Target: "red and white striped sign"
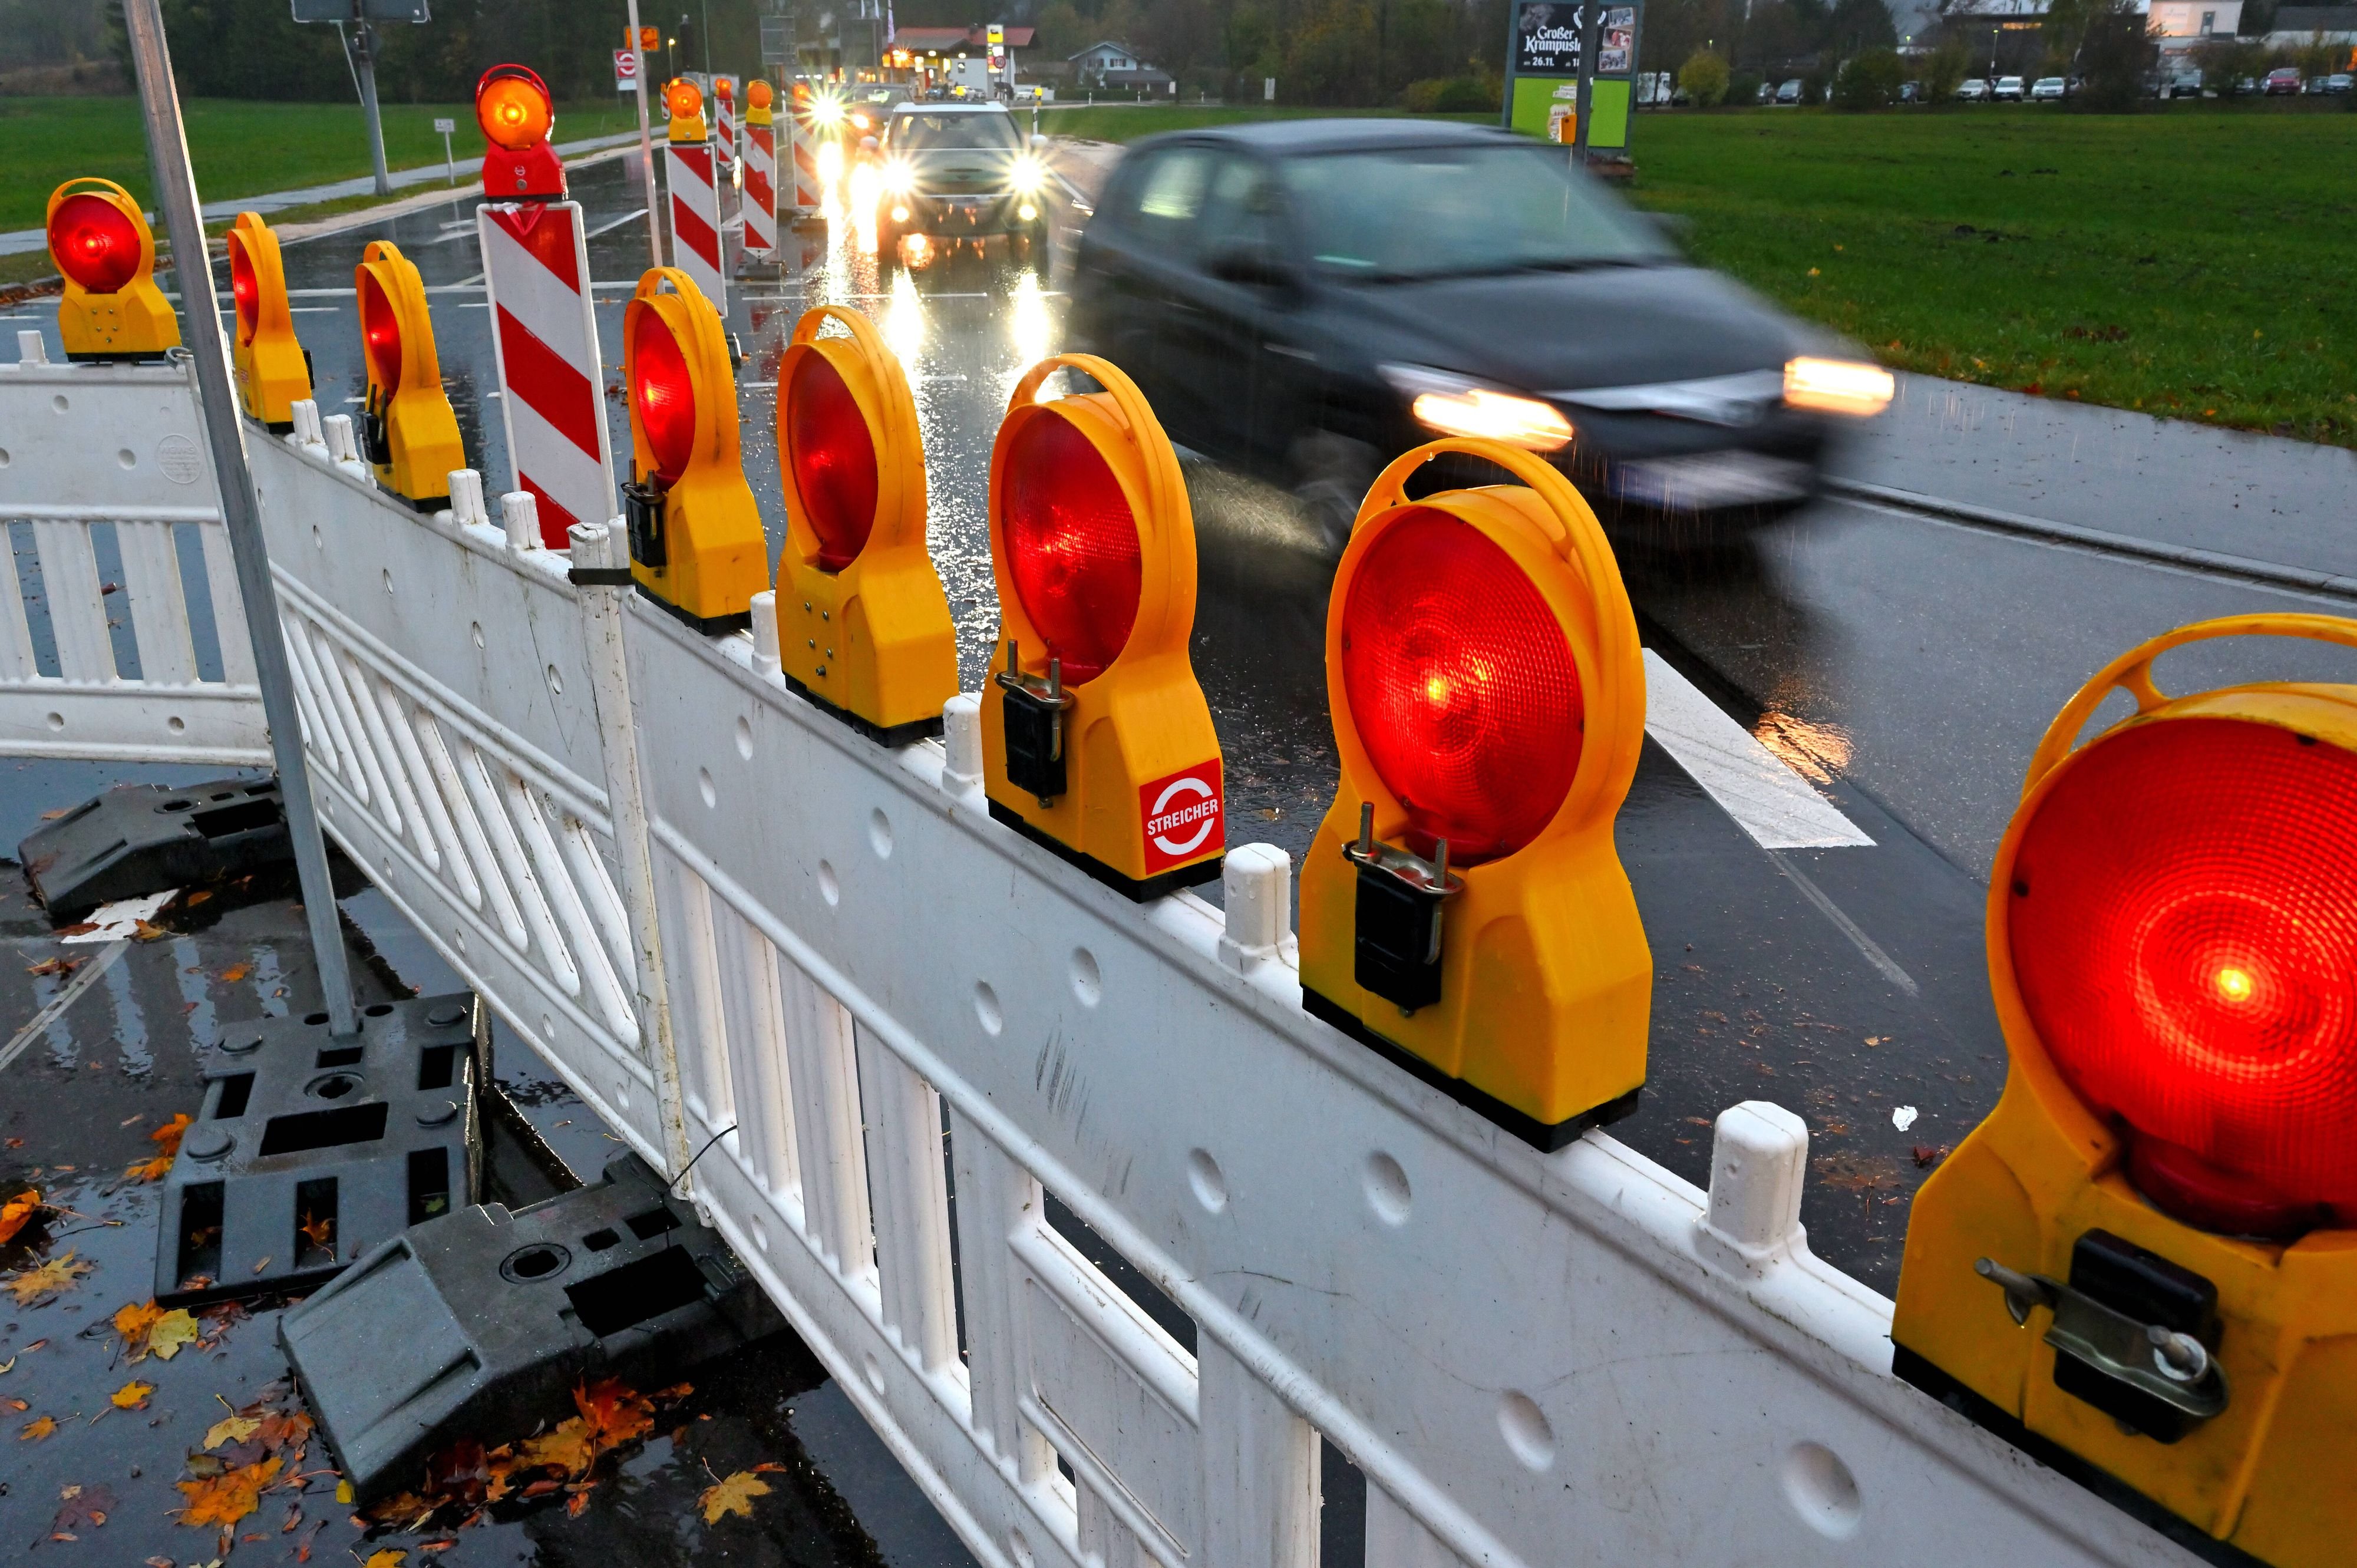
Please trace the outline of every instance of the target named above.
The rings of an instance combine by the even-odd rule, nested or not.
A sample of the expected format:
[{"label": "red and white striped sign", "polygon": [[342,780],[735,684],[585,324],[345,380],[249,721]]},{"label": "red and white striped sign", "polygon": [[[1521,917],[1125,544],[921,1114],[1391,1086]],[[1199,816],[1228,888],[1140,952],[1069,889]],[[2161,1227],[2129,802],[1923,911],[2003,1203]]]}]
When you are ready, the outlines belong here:
[{"label": "red and white striped sign", "polygon": [[720,168],[725,172],[735,162],[737,155],[737,119],[733,98],[728,95],[717,95],[716,102],[716,112],[712,128],[712,142]]},{"label": "red and white striped sign", "polygon": [[535,496],[544,546],[554,551],[570,548],[566,531],[576,522],[604,522],[615,512],[609,431],[604,412],[602,363],[592,304],[582,209],[576,202],[486,203],[478,208],[479,235],[493,327],[500,407],[515,488]]},{"label": "red and white striped sign", "polygon": [[747,252],[772,253],[777,248],[775,164],[775,125],[748,124],[743,188],[744,245]]},{"label": "red and white striped sign", "polygon": [[818,137],[802,113],[797,113],[790,116],[792,125],[793,177],[793,208],[800,215],[814,215],[822,209],[823,199],[817,166]]},{"label": "red and white striped sign", "polygon": [[727,311],[719,202],[713,150],[709,144],[668,144],[666,167],[673,241],[672,263],[692,278],[725,321]]}]

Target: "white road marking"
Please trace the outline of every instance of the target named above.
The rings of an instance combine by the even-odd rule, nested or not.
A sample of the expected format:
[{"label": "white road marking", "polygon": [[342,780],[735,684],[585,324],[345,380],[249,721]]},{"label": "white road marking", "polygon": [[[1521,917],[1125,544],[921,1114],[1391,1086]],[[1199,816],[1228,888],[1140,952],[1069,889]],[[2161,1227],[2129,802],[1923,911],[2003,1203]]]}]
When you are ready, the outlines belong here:
[{"label": "white road marking", "polygon": [[1647,731],[1764,850],[1872,846],[1874,841],[1650,648],[1644,653],[1648,696]]}]

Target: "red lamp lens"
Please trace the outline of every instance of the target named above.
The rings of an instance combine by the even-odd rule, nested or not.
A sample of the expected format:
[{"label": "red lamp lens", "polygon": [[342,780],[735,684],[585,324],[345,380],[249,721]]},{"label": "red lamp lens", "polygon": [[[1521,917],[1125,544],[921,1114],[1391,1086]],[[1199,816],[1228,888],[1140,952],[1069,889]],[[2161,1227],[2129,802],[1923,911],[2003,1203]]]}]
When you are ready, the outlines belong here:
[{"label": "red lamp lens", "polygon": [[403,354],[400,321],[374,272],[363,267],[360,273],[360,304],[365,351],[375,382],[388,392],[400,389],[402,380]]},{"label": "red lamp lens", "polygon": [[1062,679],[1072,685],[1093,679],[1119,656],[1134,628],[1141,595],[1142,558],[1136,523],[1114,474],[1087,435],[1050,409],[1028,419],[1009,448],[1002,521],[1010,575],[1026,615],[1061,664]]},{"label": "red lamp lens", "polygon": [[2009,910],[2010,951],[2028,1014],[2062,1077],[2093,1112],[2126,1122],[2137,1146],[2130,1169],[2147,1198],[2196,1224],[2264,1233],[2323,1204],[2357,1215],[2357,755],[2277,726],[2232,719],[2179,719],[2145,725],[2091,744],[2044,799],[2019,840]]},{"label": "red lamp lens", "polygon": [[639,315],[632,340],[632,392],[641,430],[652,456],[658,481],[665,487],[678,480],[694,454],[696,417],[694,384],[680,345],[654,310],[648,307]]},{"label": "red lamp lens", "polygon": [[842,376],[824,356],[813,349],[800,356],[787,391],[787,445],[795,481],[809,524],[820,541],[816,565],[828,572],[840,571],[856,558],[867,542],[877,503],[878,478],[876,452],[866,421]]},{"label": "red lamp lens", "polygon": [[138,274],[142,250],[138,230],[132,219],[109,199],[92,192],[77,192],[60,203],[48,222],[50,251],[61,272],[85,291],[109,294],[116,292]]},{"label": "red lamp lens", "polygon": [[1340,637],[1342,682],[1352,725],[1381,779],[1409,812],[1412,846],[1426,855],[1446,837],[1452,864],[1470,865],[1514,853],[1544,829],[1568,792],[1582,751],[1584,701],[1572,650],[1554,611],[1512,556],[1474,527],[1434,508],[1415,508],[1390,521],[1360,560],[1348,590]]},{"label": "red lamp lens", "polygon": [[251,257],[242,236],[233,230],[227,238],[231,285],[241,342],[251,343],[257,325],[258,310],[258,285]]}]

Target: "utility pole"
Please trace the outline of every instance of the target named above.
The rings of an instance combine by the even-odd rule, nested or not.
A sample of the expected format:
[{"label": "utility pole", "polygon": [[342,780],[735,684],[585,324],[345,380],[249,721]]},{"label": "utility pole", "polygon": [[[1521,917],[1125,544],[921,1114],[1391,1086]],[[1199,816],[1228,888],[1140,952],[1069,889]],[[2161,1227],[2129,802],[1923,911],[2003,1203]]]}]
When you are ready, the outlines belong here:
[{"label": "utility pole", "polygon": [[1587,146],[1591,124],[1595,62],[1600,38],[1601,5],[1595,0],[1586,0],[1580,8],[1580,52],[1577,69],[1575,106],[1576,121],[1571,163],[1584,167],[1587,161]]},{"label": "utility pole", "polygon": [[325,847],[311,790],[290,669],[245,442],[246,431],[236,403],[194,177],[157,0],[126,0],[124,8],[150,152],[157,205],[166,220],[198,382],[201,414],[217,480],[303,901],[331,1035],[357,1036],[359,1020]]},{"label": "utility pole", "polygon": [[638,56],[636,77],[636,98],[640,133],[640,162],[652,265],[658,268],[663,265],[661,208],[658,197],[651,146],[650,110],[647,81],[648,59],[640,27],[638,0],[628,0],[629,46]]},{"label": "utility pole", "polygon": [[[384,150],[374,69],[376,39],[372,28],[364,15],[356,16],[354,53],[372,162],[375,195],[388,197],[392,190]],[[362,10],[356,0],[355,12]]]}]

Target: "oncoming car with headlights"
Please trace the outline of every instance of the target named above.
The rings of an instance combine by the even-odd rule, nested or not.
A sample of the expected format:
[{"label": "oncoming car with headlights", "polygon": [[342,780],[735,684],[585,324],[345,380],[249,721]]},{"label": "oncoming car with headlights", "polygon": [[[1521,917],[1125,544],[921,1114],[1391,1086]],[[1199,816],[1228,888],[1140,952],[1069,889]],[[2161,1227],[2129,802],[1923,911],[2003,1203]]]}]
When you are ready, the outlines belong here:
[{"label": "oncoming car with headlights", "polygon": [[1682,254],[1659,228],[1540,144],[1489,129],[1394,119],[1266,123],[1171,134],[1135,143],[1102,191],[1075,255],[1068,329],[1072,348],[1107,357],[1139,382],[1173,438],[1204,456],[1292,489],[1340,545],[1357,504],[1385,461],[1438,435],[1490,436],[1543,455],[1575,481],[1617,533],[1645,542],[1705,545],[1800,507],[1814,496],[1830,445],[1844,425],[1880,411],[1893,397],[1893,377],[1833,335],[1798,321]]},{"label": "oncoming car with headlights", "polygon": [[901,238],[917,233],[948,240],[1003,234],[1029,242],[1039,259],[1047,256],[1047,173],[1007,109],[997,103],[952,104],[904,102],[895,107],[877,149],[880,165],[876,223],[878,256],[888,261],[898,256]]}]

